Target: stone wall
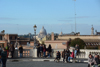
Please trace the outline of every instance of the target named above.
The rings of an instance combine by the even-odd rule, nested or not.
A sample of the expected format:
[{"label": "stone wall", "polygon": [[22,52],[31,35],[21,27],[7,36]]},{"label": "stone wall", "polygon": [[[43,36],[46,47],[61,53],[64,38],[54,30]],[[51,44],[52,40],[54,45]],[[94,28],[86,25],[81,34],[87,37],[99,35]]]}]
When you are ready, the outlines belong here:
[{"label": "stone wall", "polygon": [[85,35],[75,36],[76,35],[72,36],[68,35],[70,36],[65,35],[67,36],[58,36],[57,40],[58,39],[69,39],[69,38],[73,39],[77,38],[84,39],[100,39],[100,36],[92,35],[94,36],[89,35]]},{"label": "stone wall", "polygon": [[58,48],[56,49],[66,49],[66,45],[61,44],[64,42],[68,42],[64,40],[65,41],[60,41],[54,40],[56,41],[45,41],[45,45],[48,47],[50,43],[52,47],[54,49]]}]

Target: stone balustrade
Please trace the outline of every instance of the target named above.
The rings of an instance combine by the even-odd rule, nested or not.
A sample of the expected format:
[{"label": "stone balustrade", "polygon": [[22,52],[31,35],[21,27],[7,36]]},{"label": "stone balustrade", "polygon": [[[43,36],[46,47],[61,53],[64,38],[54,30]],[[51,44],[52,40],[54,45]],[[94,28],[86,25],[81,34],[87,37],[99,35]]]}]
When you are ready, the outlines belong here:
[{"label": "stone balustrade", "polygon": [[[100,55],[100,50],[96,50],[84,49],[80,49],[80,54],[76,57],[79,58],[88,58],[88,55],[91,54],[94,56],[96,54]],[[62,54],[63,49],[54,49],[53,52],[53,57],[57,57],[56,56],[57,51],[58,51]],[[72,51],[71,49],[70,51]]]},{"label": "stone balustrade", "polygon": [[[79,58],[86,58],[87,59],[89,54],[92,54],[94,56],[96,54],[100,55],[100,50],[96,50],[84,49],[80,49],[80,54],[76,57]],[[23,57],[37,57],[37,49],[24,49],[23,52]],[[63,49],[53,49],[52,52],[52,56],[55,57],[56,57],[56,55],[57,51],[58,51],[62,54]],[[17,57],[15,58],[20,57],[20,54],[18,50],[15,50],[14,57]],[[9,58],[11,54],[9,52]],[[72,51],[71,48],[70,51]]]}]

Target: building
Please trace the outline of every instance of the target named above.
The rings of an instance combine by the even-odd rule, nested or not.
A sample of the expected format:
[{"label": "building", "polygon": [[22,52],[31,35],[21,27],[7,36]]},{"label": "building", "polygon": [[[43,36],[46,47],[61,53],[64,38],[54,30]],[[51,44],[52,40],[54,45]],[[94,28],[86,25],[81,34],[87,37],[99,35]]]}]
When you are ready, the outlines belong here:
[{"label": "building", "polygon": [[76,34],[73,32],[69,34],[62,34],[62,31],[61,34],[55,37],[54,33],[51,33],[51,40],[46,39],[45,42],[45,44],[48,46],[50,43],[52,47],[54,49],[65,49],[67,45],[69,40],[71,39],[72,40],[76,38],[78,38],[82,39],[85,43],[87,47],[97,47],[95,46],[99,47],[100,50],[100,36],[98,31],[97,34],[94,34],[94,29],[92,25],[91,31],[91,35],[80,35],[80,32],[76,33]]},{"label": "building", "polygon": [[18,35],[16,34],[8,34],[0,33],[0,46],[4,47],[8,45],[7,44],[11,45],[11,44],[20,46],[18,45],[25,45],[26,47],[27,43],[30,43],[31,46],[35,45],[34,44],[34,39],[26,38],[22,37],[18,37]]}]

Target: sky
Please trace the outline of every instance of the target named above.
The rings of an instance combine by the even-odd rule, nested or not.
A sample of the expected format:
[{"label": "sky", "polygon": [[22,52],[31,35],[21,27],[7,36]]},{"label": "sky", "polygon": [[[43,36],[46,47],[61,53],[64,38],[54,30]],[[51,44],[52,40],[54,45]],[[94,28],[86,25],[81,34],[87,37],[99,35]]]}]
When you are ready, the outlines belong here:
[{"label": "sky", "polygon": [[80,32],[80,34],[85,35],[90,35],[91,33],[91,28],[93,24],[94,29],[100,32],[100,0],[68,0],[0,0],[0,31],[5,30],[5,33],[15,34],[13,33],[22,34],[26,34],[30,33],[34,34],[34,30],[33,27],[36,23],[37,27],[37,34],[39,33],[43,25],[47,32],[48,33],[52,33],[50,32],[59,33],[62,31],[64,33],[69,33],[73,31],[74,33],[75,31],[75,13],[76,15],[76,32]]}]

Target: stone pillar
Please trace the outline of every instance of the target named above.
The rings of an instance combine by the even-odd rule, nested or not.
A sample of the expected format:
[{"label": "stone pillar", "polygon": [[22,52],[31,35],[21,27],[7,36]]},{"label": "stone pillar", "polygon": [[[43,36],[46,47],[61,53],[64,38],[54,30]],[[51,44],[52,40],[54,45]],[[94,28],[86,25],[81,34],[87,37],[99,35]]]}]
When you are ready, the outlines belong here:
[{"label": "stone pillar", "polygon": [[30,57],[37,57],[37,49],[31,49],[30,52]]},{"label": "stone pillar", "polygon": [[90,54],[89,51],[90,50],[85,50],[85,58],[88,58],[89,54]]}]

